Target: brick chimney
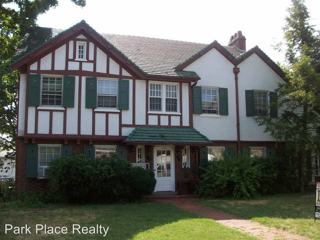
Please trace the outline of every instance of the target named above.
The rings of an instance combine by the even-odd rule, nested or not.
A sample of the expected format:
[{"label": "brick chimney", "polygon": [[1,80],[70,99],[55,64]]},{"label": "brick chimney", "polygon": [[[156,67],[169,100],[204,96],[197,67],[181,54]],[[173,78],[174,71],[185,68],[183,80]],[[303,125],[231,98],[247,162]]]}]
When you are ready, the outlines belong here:
[{"label": "brick chimney", "polygon": [[238,31],[238,32],[231,36],[228,46],[234,46],[244,51],[246,51],[246,40],[245,36],[243,36],[241,31]]}]

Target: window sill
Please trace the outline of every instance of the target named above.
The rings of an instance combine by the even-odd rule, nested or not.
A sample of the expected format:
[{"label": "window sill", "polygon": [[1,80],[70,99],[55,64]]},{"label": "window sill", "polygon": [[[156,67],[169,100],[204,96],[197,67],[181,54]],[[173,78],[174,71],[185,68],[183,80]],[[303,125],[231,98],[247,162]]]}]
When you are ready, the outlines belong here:
[{"label": "window sill", "polygon": [[161,115],[181,115],[181,113],[179,112],[166,112],[158,111],[160,112],[156,111],[148,111],[148,114]]},{"label": "window sill", "polygon": [[102,107],[98,107],[93,111],[98,112],[111,112],[120,113],[120,110],[119,110],[115,108],[108,108]]},{"label": "window sill", "polygon": [[48,105],[48,106],[43,105],[36,108],[39,110],[65,110],[65,108],[61,106],[52,106]]},{"label": "window sill", "polygon": [[221,115],[215,114],[211,114],[203,113],[205,114],[201,114],[198,116],[202,117],[217,118],[219,118],[223,116]]},{"label": "window sill", "polygon": [[89,60],[86,59],[82,59],[76,58],[75,61],[81,61],[84,62]]}]

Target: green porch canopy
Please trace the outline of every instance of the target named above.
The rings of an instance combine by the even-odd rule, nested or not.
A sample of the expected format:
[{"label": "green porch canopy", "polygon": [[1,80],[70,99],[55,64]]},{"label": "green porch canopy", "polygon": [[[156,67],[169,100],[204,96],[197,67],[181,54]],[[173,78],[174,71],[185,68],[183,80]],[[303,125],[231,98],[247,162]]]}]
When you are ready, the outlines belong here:
[{"label": "green porch canopy", "polygon": [[210,143],[209,139],[193,128],[189,127],[137,127],[130,134],[125,141],[127,143],[142,143],[146,144],[150,143],[152,144],[156,143],[161,144],[177,144],[200,145],[205,145]]}]

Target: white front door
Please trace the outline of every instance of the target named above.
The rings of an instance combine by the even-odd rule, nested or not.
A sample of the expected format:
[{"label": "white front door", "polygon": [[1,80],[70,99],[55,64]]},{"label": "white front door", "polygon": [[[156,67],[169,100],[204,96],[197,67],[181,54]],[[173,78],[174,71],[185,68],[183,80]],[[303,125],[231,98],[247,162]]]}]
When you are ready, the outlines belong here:
[{"label": "white front door", "polygon": [[155,192],[164,191],[175,191],[175,177],[174,156],[174,147],[164,146],[158,146],[154,148],[154,172],[156,180]]}]

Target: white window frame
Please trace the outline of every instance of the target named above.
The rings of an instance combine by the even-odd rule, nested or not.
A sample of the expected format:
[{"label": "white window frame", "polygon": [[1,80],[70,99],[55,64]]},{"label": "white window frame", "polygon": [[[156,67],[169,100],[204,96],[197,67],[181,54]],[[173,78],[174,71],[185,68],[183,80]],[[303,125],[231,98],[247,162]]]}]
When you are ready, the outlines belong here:
[{"label": "white window frame", "polygon": [[[60,156],[59,157],[63,156],[62,155],[62,148],[60,144],[38,144],[38,151],[37,155],[38,153],[37,175],[39,179],[43,179],[47,178],[46,173],[46,172],[49,167],[49,165],[44,166],[40,166],[40,148],[43,147],[59,147],[60,149],[60,154],[59,152]],[[40,167],[42,170],[42,176],[39,176]]]},{"label": "white window frame", "polygon": [[[136,163],[145,163],[145,146],[143,145],[140,145],[136,146]],[[141,156],[139,156],[140,154],[139,155],[139,150],[141,150]]]},{"label": "white window frame", "polygon": [[[107,158],[109,154],[114,154],[116,153],[117,145],[94,145],[95,153],[94,151],[95,155],[95,159],[97,159],[97,151],[99,151],[103,153],[106,153]],[[103,155],[102,153],[101,157]]]},{"label": "white window frame", "polygon": [[[87,60],[87,42],[85,41],[76,41],[76,60],[85,61]],[[79,56],[79,47],[82,46],[83,46],[83,54],[82,58],[80,57]]]},{"label": "white window frame", "polygon": [[[201,102],[202,114],[207,115],[205,114],[212,115],[219,115],[219,89],[218,87],[210,86],[201,86]],[[203,109],[203,91],[207,89],[215,90],[216,91],[216,95],[217,101],[216,100],[217,106],[217,112],[215,113],[204,112]]]},{"label": "white window frame", "polygon": [[[267,148],[264,146],[251,146],[249,147],[250,153],[249,151],[250,157],[254,157],[256,156],[252,156],[252,150],[262,150],[263,152],[262,157],[260,158],[265,158],[267,155]],[[257,157],[259,157],[258,155]]]},{"label": "white window frame", "polygon": [[[41,75],[40,88],[40,106],[49,107],[62,107],[63,105],[63,101],[64,95],[63,97],[64,89],[64,81],[63,76],[59,75]],[[61,78],[61,82],[62,86],[61,87],[61,103],[60,105],[56,105],[44,104],[42,102],[43,98],[42,100],[43,86],[43,78]]]},{"label": "white window frame", "polygon": [[[216,161],[223,160],[225,151],[225,146],[208,146],[208,161]],[[217,159],[209,157],[210,154],[211,156],[210,152],[210,149],[217,149],[222,150],[222,154],[221,158],[217,158]],[[215,155],[213,154],[212,154],[213,156]]]},{"label": "white window frame", "polygon": [[[181,162],[182,168],[191,168],[191,164],[190,151],[190,146],[184,146],[183,150],[182,148],[181,157]],[[186,158],[186,163],[184,166],[184,157]],[[184,156],[184,151],[186,155]]]},{"label": "white window frame", "polygon": [[[153,113],[158,114],[162,113],[167,114],[180,114],[180,97],[179,97],[181,93],[180,91],[179,84],[177,83],[166,83],[151,81],[148,86],[148,113]],[[161,110],[157,111],[158,110],[151,110],[150,107],[150,98],[152,98],[151,91],[151,84],[161,85],[161,96],[156,96],[154,97],[161,98]],[[166,111],[166,105],[167,91],[166,86],[176,86],[176,91],[177,107],[177,111]]]},{"label": "white window frame", "polygon": [[[119,99],[118,93],[119,85],[119,81],[114,79],[98,78],[97,81],[97,86],[98,88],[99,82],[100,81],[109,81],[116,82],[117,88],[116,86],[116,91],[115,95],[111,94],[100,94],[99,96],[99,90],[97,89],[97,108],[108,109],[113,109],[113,110],[117,109],[118,99],[119,101],[118,97]],[[110,107],[98,106],[98,97],[100,96],[115,96],[116,98],[116,106],[114,107]]]}]

